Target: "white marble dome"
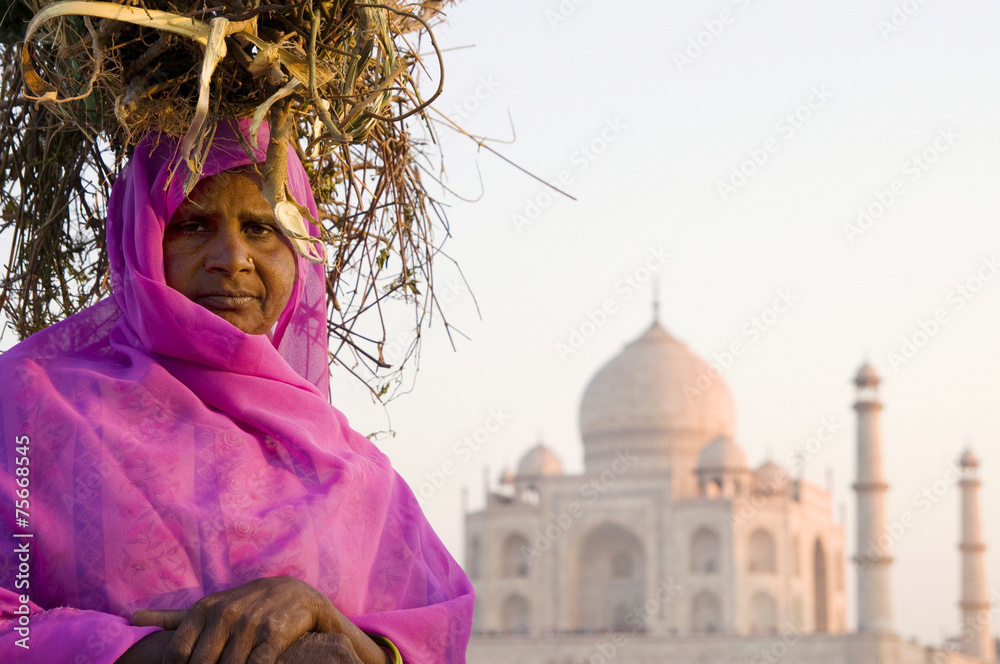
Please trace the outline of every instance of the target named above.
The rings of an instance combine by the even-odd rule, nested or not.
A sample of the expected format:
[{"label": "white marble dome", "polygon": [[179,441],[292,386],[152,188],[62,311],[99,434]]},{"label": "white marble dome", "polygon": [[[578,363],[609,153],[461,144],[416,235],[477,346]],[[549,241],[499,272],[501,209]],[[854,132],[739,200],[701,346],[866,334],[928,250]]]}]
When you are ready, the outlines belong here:
[{"label": "white marble dome", "polygon": [[561,463],[555,454],[543,444],[538,444],[526,453],[521,459],[518,465],[517,474],[520,477],[547,476],[562,475]]},{"label": "white marble dome", "polygon": [[585,447],[589,438],[626,433],[647,432],[702,434],[707,441],[719,435],[733,436],[735,432],[735,410],[733,397],[723,378],[716,375],[705,361],[668,333],[657,321],[646,332],[601,368],[586,388],[580,408],[580,427]]}]

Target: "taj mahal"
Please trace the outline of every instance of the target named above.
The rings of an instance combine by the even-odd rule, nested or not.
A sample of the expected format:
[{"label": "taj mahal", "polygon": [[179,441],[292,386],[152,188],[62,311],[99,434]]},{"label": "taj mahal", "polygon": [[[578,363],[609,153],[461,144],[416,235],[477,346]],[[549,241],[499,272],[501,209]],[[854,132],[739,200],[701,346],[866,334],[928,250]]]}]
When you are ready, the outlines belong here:
[{"label": "taj mahal", "polygon": [[[465,515],[465,563],[478,595],[468,659],[476,664],[736,663],[831,664],[969,664],[996,661],[983,543],[980,534],[978,461],[970,449],[956,456],[962,496],[961,531],[961,614],[963,629],[953,640],[932,647],[901,639],[894,630],[890,573],[893,560],[884,499],[888,490],[881,458],[879,375],[867,362],[854,375],[857,457],[855,485],[857,551],[849,551],[843,525],[835,518],[832,494],[771,460],[753,469],[735,438],[735,401],[725,381],[654,318],[653,324],[600,369],[585,389],[578,414],[585,461],[582,475],[566,475],[557,456],[542,443],[530,450],[488,490],[484,508]],[[847,624],[846,565],[857,566],[857,624]]]}]

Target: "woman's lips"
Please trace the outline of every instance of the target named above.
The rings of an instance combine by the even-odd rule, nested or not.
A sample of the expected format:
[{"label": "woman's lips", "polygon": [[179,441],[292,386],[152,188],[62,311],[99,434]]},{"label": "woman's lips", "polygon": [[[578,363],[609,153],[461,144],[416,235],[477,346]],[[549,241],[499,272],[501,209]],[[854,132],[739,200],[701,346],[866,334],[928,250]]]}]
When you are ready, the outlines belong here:
[{"label": "woman's lips", "polygon": [[259,300],[256,296],[249,294],[239,293],[237,294],[209,294],[198,296],[195,301],[206,308],[216,310],[238,310],[244,308]]}]

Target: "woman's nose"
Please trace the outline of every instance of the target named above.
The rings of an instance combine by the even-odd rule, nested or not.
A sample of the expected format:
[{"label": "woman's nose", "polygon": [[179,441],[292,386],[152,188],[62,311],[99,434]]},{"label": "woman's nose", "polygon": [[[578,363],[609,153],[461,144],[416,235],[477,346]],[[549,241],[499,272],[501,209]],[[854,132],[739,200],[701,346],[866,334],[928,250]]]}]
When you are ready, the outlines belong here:
[{"label": "woman's nose", "polygon": [[243,271],[252,271],[254,267],[250,251],[239,232],[223,230],[215,234],[208,246],[205,258],[205,268],[210,271],[221,271],[231,275]]}]

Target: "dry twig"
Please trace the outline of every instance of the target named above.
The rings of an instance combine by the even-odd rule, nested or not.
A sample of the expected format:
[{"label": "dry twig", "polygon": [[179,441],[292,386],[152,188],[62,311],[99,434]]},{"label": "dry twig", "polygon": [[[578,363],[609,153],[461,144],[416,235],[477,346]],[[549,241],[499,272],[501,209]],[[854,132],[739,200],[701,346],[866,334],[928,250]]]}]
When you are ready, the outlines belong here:
[{"label": "dry twig", "polygon": [[[287,134],[304,161],[321,210],[320,220],[309,220],[285,197],[285,170],[280,163],[264,165],[265,190],[300,254],[327,263],[330,337],[337,341],[330,358],[363,378],[381,398],[399,383],[402,363],[390,368],[383,355],[388,333],[381,317],[386,299],[402,300],[412,308],[416,342],[406,359],[416,354],[421,330],[437,306],[431,270],[449,228],[421,179],[422,149],[434,135],[426,114],[415,78],[424,65],[403,35],[424,30],[442,3],[350,0],[215,0],[116,0],[112,3],[13,0],[0,19],[0,230],[12,238],[0,303],[22,338],[87,306],[107,294],[103,215],[114,176],[141,137],[154,130],[184,138],[189,163],[197,170],[207,133],[216,121],[246,116],[288,123],[284,128],[272,127],[272,135]],[[327,255],[304,237],[311,222],[319,224]],[[27,44],[21,43],[31,18],[37,17]],[[379,314],[377,322],[365,322],[365,313]],[[22,93],[39,104],[25,104]]]}]

